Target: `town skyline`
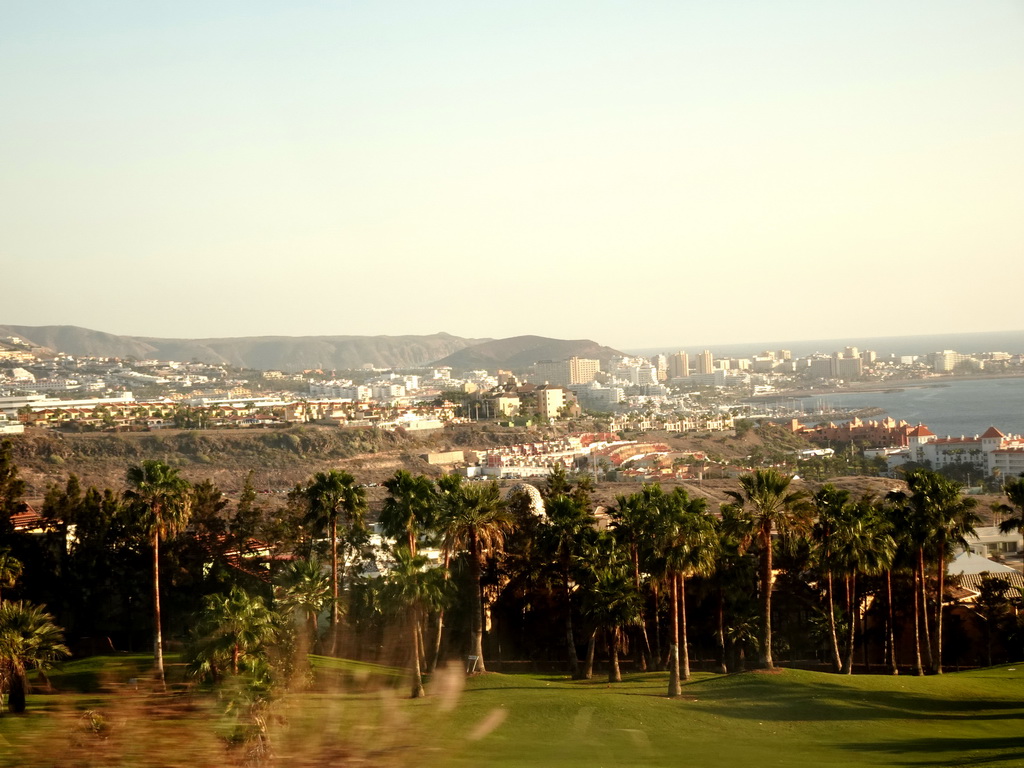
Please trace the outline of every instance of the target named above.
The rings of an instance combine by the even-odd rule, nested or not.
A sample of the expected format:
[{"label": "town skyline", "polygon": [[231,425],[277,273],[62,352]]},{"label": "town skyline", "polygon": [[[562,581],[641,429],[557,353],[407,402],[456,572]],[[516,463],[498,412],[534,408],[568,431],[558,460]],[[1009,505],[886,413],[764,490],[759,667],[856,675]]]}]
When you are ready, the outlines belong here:
[{"label": "town skyline", "polygon": [[[409,420],[436,430],[462,410],[462,416],[527,420],[536,412],[545,420],[612,412],[640,419],[641,429],[651,429],[651,410],[662,414],[667,431],[700,429],[699,420],[678,421],[678,414],[708,413],[705,396],[714,400],[707,424],[716,423],[718,409],[754,417],[751,405],[759,395],[776,399],[756,415],[773,419],[817,415],[884,413],[884,400],[916,386],[949,388],[955,379],[968,384],[976,378],[999,383],[998,401],[1007,409],[1001,416],[969,388],[950,408],[968,419],[938,418],[969,433],[977,421],[1006,421],[1011,429],[1024,430],[1016,416],[1024,354],[977,346],[917,354],[902,348],[898,354],[841,342],[830,352],[771,347],[751,355],[730,355],[725,349],[633,355],[596,344],[539,339],[540,345],[522,345],[523,338],[465,346],[440,360],[422,357],[424,340],[406,336],[404,349],[369,351],[369,338],[346,339],[325,365],[326,340],[254,340],[236,345],[176,340],[148,345],[137,339],[76,334],[41,337],[45,344],[7,333],[34,330],[0,325],[0,409],[9,419],[29,417],[39,426],[61,426],[67,418],[89,427],[121,427],[159,429],[168,426],[169,403],[177,426],[267,426],[334,418],[339,412],[344,423],[366,421],[367,406],[378,420],[386,413],[408,428]],[[937,413],[933,393],[921,395],[921,409],[903,400],[896,412],[917,413],[917,424],[928,424]],[[845,411],[832,409],[820,396],[838,392],[842,398],[859,392],[870,400]],[[99,422],[97,414],[109,407],[118,409],[122,423]],[[712,429],[732,428],[725,421]],[[275,413],[254,414],[269,407]],[[945,395],[960,397],[950,388]]]}]

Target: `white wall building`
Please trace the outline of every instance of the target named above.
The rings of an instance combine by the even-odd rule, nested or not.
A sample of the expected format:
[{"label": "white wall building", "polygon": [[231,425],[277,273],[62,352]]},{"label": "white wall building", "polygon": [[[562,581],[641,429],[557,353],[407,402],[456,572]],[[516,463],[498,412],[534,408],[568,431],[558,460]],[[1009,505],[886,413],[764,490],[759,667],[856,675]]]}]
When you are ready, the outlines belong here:
[{"label": "white wall building", "polygon": [[536,389],[537,407],[538,412],[542,418],[549,419],[557,418],[559,411],[566,405],[565,390],[560,387],[549,387],[543,386]]},{"label": "white wall building", "polygon": [[997,469],[1004,478],[1012,478],[1024,472],[1024,438],[1018,435],[1005,435],[993,426],[981,435],[940,438],[923,425],[919,425],[908,436],[908,449],[890,457],[890,467],[909,461],[927,464],[937,470],[954,464],[972,464],[991,477]]}]

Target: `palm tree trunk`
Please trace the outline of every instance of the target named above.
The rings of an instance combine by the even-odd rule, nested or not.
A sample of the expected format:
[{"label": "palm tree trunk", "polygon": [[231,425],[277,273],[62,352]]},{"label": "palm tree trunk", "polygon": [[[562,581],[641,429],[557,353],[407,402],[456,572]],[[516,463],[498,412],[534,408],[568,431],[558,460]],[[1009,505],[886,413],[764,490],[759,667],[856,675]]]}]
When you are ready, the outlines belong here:
[{"label": "palm tree trunk", "polygon": [[861,652],[864,673],[871,673],[869,638],[867,630],[867,606],[865,603],[865,598],[858,598],[857,606],[861,638]]},{"label": "palm tree trunk", "polygon": [[651,655],[650,646],[646,630],[646,620],[641,616],[640,621],[636,629],[636,638],[633,645],[633,650],[635,669],[640,672],[644,672],[648,670],[650,655]]},{"label": "palm tree trunk", "polygon": [[436,669],[439,662],[441,651],[444,626],[444,617],[445,613],[443,608],[438,611],[436,634],[434,640],[432,657],[426,671],[430,673]]},{"label": "palm tree trunk", "polygon": [[681,693],[679,658],[679,628],[678,595],[677,581],[673,575],[670,576],[671,586],[671,632],[669,648],[669,674],[668,697],[678,697]]},{"label": "palm tree trunk", "polygon": [[[439,662],[441,653],[445,612],[443,606],[438,613],[438,617],[437,632],[435,640],[433,658],[428,669],[429,672],[433,672]],[[450,576],[450,557],[446,551],[444,558],[444,579],[447,584]]]},{"label": "palm tree trunk", "polygon": [[569,660],[570,673],[573,679],[579,679],[581,672],[576,650],[572,620],[572,597],[568,570],[563,570],[563,588],[565,603],[565,637],[568,660]]},{"label": "palm tree trunk", "polygon": [[835,616],[835,615],[832,572],[828,570],[826,579],[827,591],[828,613],[833,658],[834,672],[839,673],[842,667]]},{"label": "palm tree trunk", "polygon": [[940,535],[938,546],[937,571],[937,590],[935,636],[935,652],[933,662],[933,673],[942,675],[942,638],[945,556],[945,537]]},{"label": "palm tree trunk", "polygon": [[332,594],[330,627],[331,639],[330,647],[332,656],[337,653],[339,614],[339,577],[337,543],[337,519],[332,516],[329,528],[329,533],[331,540],[331,586]]},{"label": "palm tree trunk", "polygon": [[986,666],[992,667],[992,636],[993,634],[990,620],[984,619],[984,624],[986,643]]},{"label": "palm tree trunk", "polygon": [[8,707],[11,712],[17,714],[23,714],[26,710],[26,705],[28,686],[28,681],[26,671],[16,665],[11,672],[8,687]]},{"label": "palm tree trunk", "polygon": [[856,586],[856,573],[851,573],[846,578],[847,605],[848,621],[849,625],[846,651],[847,655],[844,667],[844,673],[848,675],[852,675],[852,668],[855,650],[855,642],[857,611]]},{"label": "palm tree trunk", "polygon": [[591,631],[588,641],[587,652],[584,667],[581,677],[586,680],[592,679],[595,653],[597,628]]},{"label": "palm tree trunk", "polygon": [[416,645],[419,657],[419,661],[421,668],[425,668],[427,664],[426,649],[424,638],[424,628],[421,621],[417,620],[416,625],[416,635],[417,643]]},{"label": "palm tree trunk", "polygon": [[685,576],[681,572],[678,576],[679,584],[679,606],[680,628],[681,672],[681,676],[683,680],[690,680],[690,674],[686,607],[685,588]]},{"label": "palm tree trunk", "polygon": [[773,578],[772,569],[773,556],[770,529],[761,533],[762,553],[762,570],[761,579],[763,607],[762,626],[763,635],[761,639],[761,666],[766,669],[774,669],[772,654],[771,595]]},{"label": "palm tree trunk", "polygon": [[932,669],[934,665],[933,661],[929,611],[927,605],[927,579],[924,558],[924,552],[923,548],[919,548],[919,560],[921,603],[921,611],[923,630],[923,644],[925,651],[925,656],[928,668]]},{"label": "palm tree trunk", "polygon": [[479,557],[477,536],[474,530],[470,538],[471,579],[473,592],[473,607],[471,619],[471,654],[477,657],[476,670],[482,673],[486,671],[482,646],[483,621],[482,569]]},{"label": "palm tree trunk", "polygon": [[[639,626],[639,631],[641,643],[637,644],[636,653],[636,667],[638,671],[643,672],[647,671],[648,665],[648,661],[651,657],[651,648],[647,632],[645,612],[641,610]],[[642,595],[638,551],[635,543],[632,547],[632,553],[634,576],[634,586],[638,595]]]},{"label": "palm tree trunk", "polygon": [[887,605],[888,617],[887,627],[888,649],[888,659],[890,674],[895,675],[899,674],[895,643],[894,614],[893,603],[892,580],[892,570],[887,568],[886,573]]},{"label": "palm tree trunk", "polygon": [[165,679],[163,657],[161,621],[159,557],[159,528],[155,524],[153,534],[153,570],[154,630],[154,662],[157,681],[161,686],[165,686]]},{"label": "palm tree trunk", "polygon": [[619,663],[619,657],[618,653],[619,639],[618,634],[620,629],[616,626],[611,629],[609,636],[609,654],[610,658],[609,665],[609,674],[608,678],[610,683],[616,683],[622,681]]},{"label": "palm tree trunk", "polygon": [[725,602],[724,589],[719,584],[718,595],[717,620],[717,637],[719,656],[719,672],[727,675],[728,669],[726,657],[727,653],[725,631]]},{"label": "palm tree trunk", "polygon": [[419,622],[415,605],[410,611],[409,621],[410,629],[410,639],[412,646],[411,674],[412,678],[411,685],[411,698],[419,698],[424,696],[420,660],[421,652],[420,641]]},{"label": "palm tree trunk", "polygon": [[662,653],[661,632],[661,624],[659,606],[659,599],[657,583],[652,581],[652,591],[654,603],[654,620],[655,640],[653,652],[653,656],[654,660],[653,665],[656,671],[660,671],[664,669]]},{"label": "palm tree trunk", "polygon": [[919,572],[915,566],[913,573],[913,594],[914,624],[915,676],[922,676],[924,672],[922,663],[921,648],[920,615],[920,592],[918,583],[919,579]]},{"label": "palm tree trunk", "polygon": [[311,612],[309,619],[309,625],[310,635],[312,639],[312,652],[316,654],[321,654],[318,615],[314,612]]}]

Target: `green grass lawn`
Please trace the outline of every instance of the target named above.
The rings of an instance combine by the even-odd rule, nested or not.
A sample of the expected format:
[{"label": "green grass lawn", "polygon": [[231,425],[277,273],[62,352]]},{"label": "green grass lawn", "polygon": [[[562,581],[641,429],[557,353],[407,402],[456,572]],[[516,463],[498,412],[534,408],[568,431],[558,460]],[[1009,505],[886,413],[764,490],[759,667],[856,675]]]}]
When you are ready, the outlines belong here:
[{"label": "green grass lawn", "polygon": [[[288,696],[279,702],[267,724],[275,754],[288,766],[341,764],[347,761],[379,765],[436,765],[693,766],[773,765],[790,766],[1024,766],[1024,664],[932,677],[843,676],[795,670],[722,676],[700,673],[685,685],[681,699],[666,699],[667,677],[664,673],[635,674],[616,686],[597,679],[583,683],[558,676],[486,674],[463,681],[458,674],[440,675],[430,684],[428,698],[410,702],[403,687],[387,687],[388,675],[371,675],[369,684],[353,683],[345,694],[322,689]],[[28,717],[0,716],[0,765],[206,765],[223,759],[223,702],[211,695],[176,694],[180,707],[160,708],[160,695],[135,693],[133,708],[123,706],[124,693],[101,693],[100,682],[137,677],[149,661],[143,657],[100,657],[70,664],[52,679],[62,694],[31,696]],[[121,712],[108,716],[112,737],[102,739],[105,750],[117,740],[117,728],[124,731],[116,761],[64,760],[62,751],[84,708]],[[153,750],[131,750],[148,739]],[[41,733],[54,749],[39,749]],[[100,742],[85,740],[85,752]]]},{"label": "green grass lawn", "polygon": [[1024,665],[926,678],[869,676],[848,677],[787,669],[777,674],[748,673],[728,676],[698,675],[685,686],[682,699],[666,699],[667,678],[662,674],[635,675],[619,686],[602,682],[578,683],[561,678],[484,676],[470,681],[452,723],[482,718],[489,712],[501,708],[507,713],[503,723],[478,742],[450,740],[448,747],[463,764],[524,765],[536,760],[564,765],[597,766],[630,765],[930,766],[943,765],[1024,765],[1024,669]]}]

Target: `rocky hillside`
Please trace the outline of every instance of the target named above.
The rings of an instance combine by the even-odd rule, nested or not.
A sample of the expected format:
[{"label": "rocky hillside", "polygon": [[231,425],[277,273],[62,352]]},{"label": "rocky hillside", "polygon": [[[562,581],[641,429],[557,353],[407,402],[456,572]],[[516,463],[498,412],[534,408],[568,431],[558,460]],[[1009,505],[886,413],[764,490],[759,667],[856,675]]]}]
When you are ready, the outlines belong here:
[{"label": "rocky hillside", "polygon": [[523,369],[538,361],[549,360],[565,360],[573,356],[592,359],[607,360],[624,354],[590,340],[564,340],[528,335],[487,341],[459,350],[436,362],[437,365],[449,366],[457,370],[464,370],[505,368],[515,370]]},{"label": "rocky hillside", "polygon": [[388,368],[410,368],[432,364],[449,366],[458,371],[503,368],[521,370],[540,360],[565,360],[572,356],[607,360],[623,353],[590,340],[565,340],[534,336],[520,336],[503,339],[468,339],[447,334],[387,336],[273,336],[195,339],[176,339],[119,335],[73,326],[38,326],[0,325],[0,337],[16,336],[41,349],[78,356],[197,361],[246,368],[295,372],[311,369],[355,369],[367,364]]},{"label": "rocky hillside", "polygon": [[74,326],[36,326],[0,325],[0,337],[17,336],[38,347],[75,356],[97,356],[126,358],[198,361],[247,368],[296,372],[309,369],[353,369],[368,364],[380,367],[419,367],[481,341],[444,334],[392,336],[311,336],[295,337],[275,336],[197,339],[173,339],[116,335]]},{"label": "rocky hillside", "polygon": [[352,473],[362,483],[380,483],[399,469],[434,475],[441,473],[439,467],[428,465],[420,456],[428,452],[482,448],[546,439],[547,433],[494,426],[459,425],[440,432],[417,434],[390,433],[378,430],[304,426],[278,430],[228,430],[206,431],[168,430],[149,433],[95,433],[67,434],[49,430],[31,429],[11,440],[13,455],[21,476],[28,483],[27,498],[37,504],[50,484],[62,484],[74,473],[87,486],[123,488],[126,469],[146,459],[157,459],[179,468],[188,480],[198,482],[208,478],[226,492],[238,491],[251,470],[255,486],[265,492],[285,491],[319,471],[343,469]]}]

